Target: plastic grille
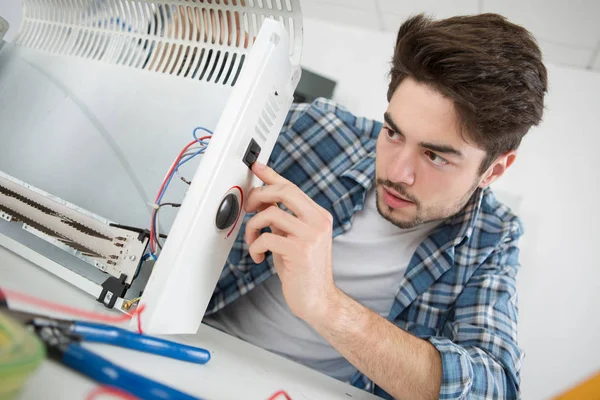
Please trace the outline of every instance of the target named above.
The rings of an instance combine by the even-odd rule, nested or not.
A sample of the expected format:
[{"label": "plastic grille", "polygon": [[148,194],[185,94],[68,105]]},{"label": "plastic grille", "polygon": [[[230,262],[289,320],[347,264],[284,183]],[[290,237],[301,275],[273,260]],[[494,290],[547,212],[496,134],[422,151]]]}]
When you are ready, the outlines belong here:
[{"label": "plastic grille", "polygon": [[234,86],[243,66],[246,55],[251,48],[265,18],[272,18],[284,24],[290,35],[290,57],[302,44],[297,41],[301,36],[299,21],[299,7],[296,1],[286,0],[39,0],[23,0],[24,20],[16,42],[19,45],[54,54],[72,56],[191,79],[201,80],[217,84]]}]

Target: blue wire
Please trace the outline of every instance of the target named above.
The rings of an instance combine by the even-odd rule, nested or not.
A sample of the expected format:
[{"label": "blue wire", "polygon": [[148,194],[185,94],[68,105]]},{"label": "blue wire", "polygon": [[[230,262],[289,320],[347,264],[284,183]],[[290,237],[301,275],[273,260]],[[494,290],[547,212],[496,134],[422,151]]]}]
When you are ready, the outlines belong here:
[{"label": "blue wire", "polygon": [[135,280],[138,276],[142,268],[142,264],[151,257],[151,254],[147,253],[141,258],[141,262],[135,274],[133,279]]},{"label": "blue wire", "polygon": [[[157,203],[159,206],[163,197],[173,177],[180,167],[198,155],[204,153],[208,144],[208,142],[198,139],[197,133],[199,130],[204,131],[211,135],[214,133],[210,130],[201,126],[197,126],[193,131],[192,134],[195,140],[200,144],[204,146],[197,151],[193,154],[181,160],[174,169],[167,179],[163,188],[158,198]],[[152,222],[154,231],[156,229],[156,217],[158,213],[155,213],[155,217],[154,217]],[[152,251],[149,255],[156,261],[157,259],[156,255]]]},{"label": "blue wire", "polygon": [[160,195],[159,195],[157,204],[161,204],[162,198],[176,171],[184,164],[193,158],[200,154],[204,152],[208,143],[208,142],[200,140],[197,135],[198,130],[205,131],[211,135],[214,133],[209,129],[199,126],[193,130],[192,134],[195,140],[199,143],[203,145],[204,147],[200,149],[195,153],[191,155],[186,158],[182,159],[173,171],[173,173],[168,177],[164,187]]},{"label": "blue wire", "polygon": [[197,131],[199,130],[204,131],[211,135],[213,135],[213,132],[208,129],[201,126],[197,126],[193,131],[193,133],[192,133],[195,140],[202,144],[206,145],[209,143],[199,140],[199,139],[197,135]]},{"label": "blue wire", "polygon": [[158,198],[157,204],[160,204],[165,193],[167,188],[169,185],[176,171],[183,165],[198,155],[204,153],[207,147],[203,147],[197,151],[193,154],[181,160],[180,161],[169,177],[168,177],[164,187],[159,197]]},{"label": "blue wire", "polygon": [[181,160],[177,167],[174,169],[176,170],[193,158],[197,156],[199,154],[204,153],[204,152],[206,149],[206,147],[204,147],[200,149],[195,153],[191,155],[186,158]]}]

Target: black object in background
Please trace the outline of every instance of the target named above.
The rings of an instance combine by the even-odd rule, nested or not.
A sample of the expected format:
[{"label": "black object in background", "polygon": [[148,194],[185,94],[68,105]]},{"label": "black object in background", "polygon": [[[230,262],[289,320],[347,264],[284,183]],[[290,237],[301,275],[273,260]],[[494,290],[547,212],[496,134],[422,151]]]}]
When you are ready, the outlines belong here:
[{"label": "black object in background", "polygon": [[320,96],[331,100],[336,85],[336,81],[331,80],[306,69],[302,68],[302,73],[301,78],[294,93],[294,103],[310,103]]}]

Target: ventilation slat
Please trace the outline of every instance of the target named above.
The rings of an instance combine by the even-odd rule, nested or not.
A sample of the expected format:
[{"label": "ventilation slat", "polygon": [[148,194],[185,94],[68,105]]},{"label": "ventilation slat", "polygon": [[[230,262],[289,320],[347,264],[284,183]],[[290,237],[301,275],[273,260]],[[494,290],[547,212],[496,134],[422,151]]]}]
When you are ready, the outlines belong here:
[{"label": "ventilation slat", "polygon": [[221,66],[216,78],[215,79],[215,83],[219,83],[219,81],[222,75],[228,60],[229,54],[228,52],[224,52],[223,60],[221,64]]},{"label": "ventilation slat", "polygon": [[180,68],[176,69],[180,63],[183,58],[183,48],[180,46],[173,46],[173,53],[176,55],[170,57],[171,59],[170,68],[166,69],[168,70],[170,74],[174,74],[176,70],[177,71],[179,72]]},{"label": "ventilation slat", "polygon": [[45,30],[42,34],[41,36],[42,36],[40,43],[38,45],[39,48],[46,48],[51,40],[52,37],[55,32],[56,25],[52,22],[48,22]]},{"label": "ventilation slat", "polygon": [[190,60],[189,58],[191,53],[191,49],[189,45],[185,47],[181,47],[181,51],[178,62],[177,62],[176,66],[175,73],[177,76],[181,76],[186,70]]},{"label": "ventilation slat", "polygon": [[231,86],[235,86],[235,84],[236,84],[244,64],[246,56],[247,55],[243,54],[242,55],[240,58],[240,62],[235,70],[236,72],[233,80],[231,84]]},{"label": "ventilation slat", "polygon": [[207,78],[207,81],[210,82],[216,69],[221,56],[221,52],[220,50],[216,52],[216,56],[214,62],[211,64],[212,66],[210,73]]},{"label": "ventilation slat", "polygon": [[119,50],[122,45],[123,37],[121,36],[113,36],[111,39],[109,46],[107,50],[107,60],[111,63],[116,63],[117,58],[119,54]]},{"label": "ventilation slat", "polygon": [[267,138],[267,134],[264,132],[257,126],[255,129],[255,131],[263,143],[266,142]]},{"label": "ventilation slat", "polygon": [[106,50],[109,43],[110,37],[110,36],[104,33],[100,34],[100,39],[97,47],[95,51],[92,55],[92,59],[97,60],[101,58]]},{"label": "ventilation slat", "polygon": [[95,0],[90,6],[88,17],[88,26],[95,29],[91,34],[89,39],[85,45],[81,54],[81,57],[86,58],[90,58],[90,54],[91,54],[99,39],[99,34],[96,30],[98,26],[97,16],[101,15],[101,9],[97,5]]},{"label": "ventilation slat", "polygon": [[272,123],[273,122],[265,107],[265,109],[264,107],[261,114],[262,116],[262,118],[269,127]]},{"label": "ventilation slat", "polygon": [[201,74],[199,78],[199,80],[202,80],[204,77],[211,61],[213,53],[213,50],[209,50],[207,56],[204,67]]},{"label": "ventilation slat", "polygon": [[[192,79],[195,79],[198,74],[206,52],[206,49],[202,48],[198,57],[198,60],[193,69],[193,72],[191,76]],[[199,76],[198,79],[200,79]]]},{"label": "ventilation slat", "polygon": [[41,36],[41,32],[42,32],[45,26],[45,23],[40,20],[40,23],[36,25],[34,31],[32,35],[29,39],[28,41],[28,45],[33,48],[37,48],[37,43],[39,40]]},{"label": "ventilation slat", "polygon": [[[292,36],[294,31],[293,18],[289,13],[294,3],[290,0],[64,0],[22,0],[24,13],[21,29],[15,41],[20,45],[56,54],[100,61],[132,68],[143,69],[217,84],[234,86],[238,80],[247,55],[266,17],[282,21]],[[273,120],[273,107],[267,106],[266,124]]]},{"label": "ventilation slat", "polygon": [[82,33],[76,47],[73,51],[73,55],[77,57],[81,57],[82,54],[88,43],[89,38],[91,35],[91,31],[82,29],[81,32]]},{"label": "ventilation slat", "polygon": [[226,85],[229,80],[229,79],[234,68],[237,56],[237,53],[233,53],[233,55],[230,63],[229,64],[228,72],[227,73],[223,82],[224,85]]},{"label": "ventilation slat", "polygon": [[66,54],[72,56],[76,56],[76,50],[78,49],[85,34],[80,28],[77,28],[73,29],[73,33],[76,33],[72,36],[73,38],[74,39],[70,41],[69,46],[64,50],[66,50]]},{"label": "ventilation slat", "polygon": [[265,109],[269,115],[272,120],[275,120],[277,114],[270,103],[268,99],[265,105]]},{"label": "ventilation slat", "polygon": [[64,36],[65,38],[66,27],[57,24],[52,39],[47,46],[48,51],[52,53],[57,53],[58,51],[59,44],[63,42]]},{"label": "ventilation slat", "polygon": [[192,72],[192,65],[193,67],[195,60],[196,62],[196,57],[198,53],[198,48],[195,48],[191,49],[190,47],[191,50],[189,55],[188,56],[187,67],[184,67],[184,77],[186,77],[186,78],[190,76],[190,72]]},{"label": "ventilation slat", "polygon": [[259,118],[258,121],[258,123],[263,132],[268,132],[269,130],[268,125],[271,125],[266,123],[265,122],[262,118]]},{"label": "ventilation slat", "polygon": [[99,32],[95,31],[91,33],[90,41],[89,39],[87,45],[81,55],[84,58],[91,58],[90,55],[91,55],[99,40],[100,35]]},{"label": "ventilation slat", "polygon": [[172,56],[173,50],[175,49],[175,45],[173,43],[165,42],[164,43],[163,51],[161,55],[160,61],[157,67],[157,71],[164,73]]},{"label": "ventilation slat", "polygon": [[133,37],[126,37],[124,42],[124,46],[121,52],[121,58],[119,64],[124,65],[129,65],[131,59],[136,51],[135,40]]}]

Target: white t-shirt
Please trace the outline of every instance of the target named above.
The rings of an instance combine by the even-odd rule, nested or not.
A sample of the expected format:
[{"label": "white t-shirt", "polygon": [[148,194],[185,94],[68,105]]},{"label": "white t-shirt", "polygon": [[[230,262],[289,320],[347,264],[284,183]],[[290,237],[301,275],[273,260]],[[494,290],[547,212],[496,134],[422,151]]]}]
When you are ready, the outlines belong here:
[{"label": "white t-shirt", "polygon": [[[332,254],[334,279],[337,286],[349,296],[385,318],[389,313],[402,278],[415,250],[436,226],[436,221],[408,230],[400,229],[384,219],[377,211],[374,189],[367,193],[364,209],[354,215],[351,229],[333,239]],[[204,322],[241,339],[320,371],[343,381],[349,380],[356,369],[347,361],[309,325],[294,315],[285,302],[279,277],[275,275],[216,314],[205,317]]]}]

